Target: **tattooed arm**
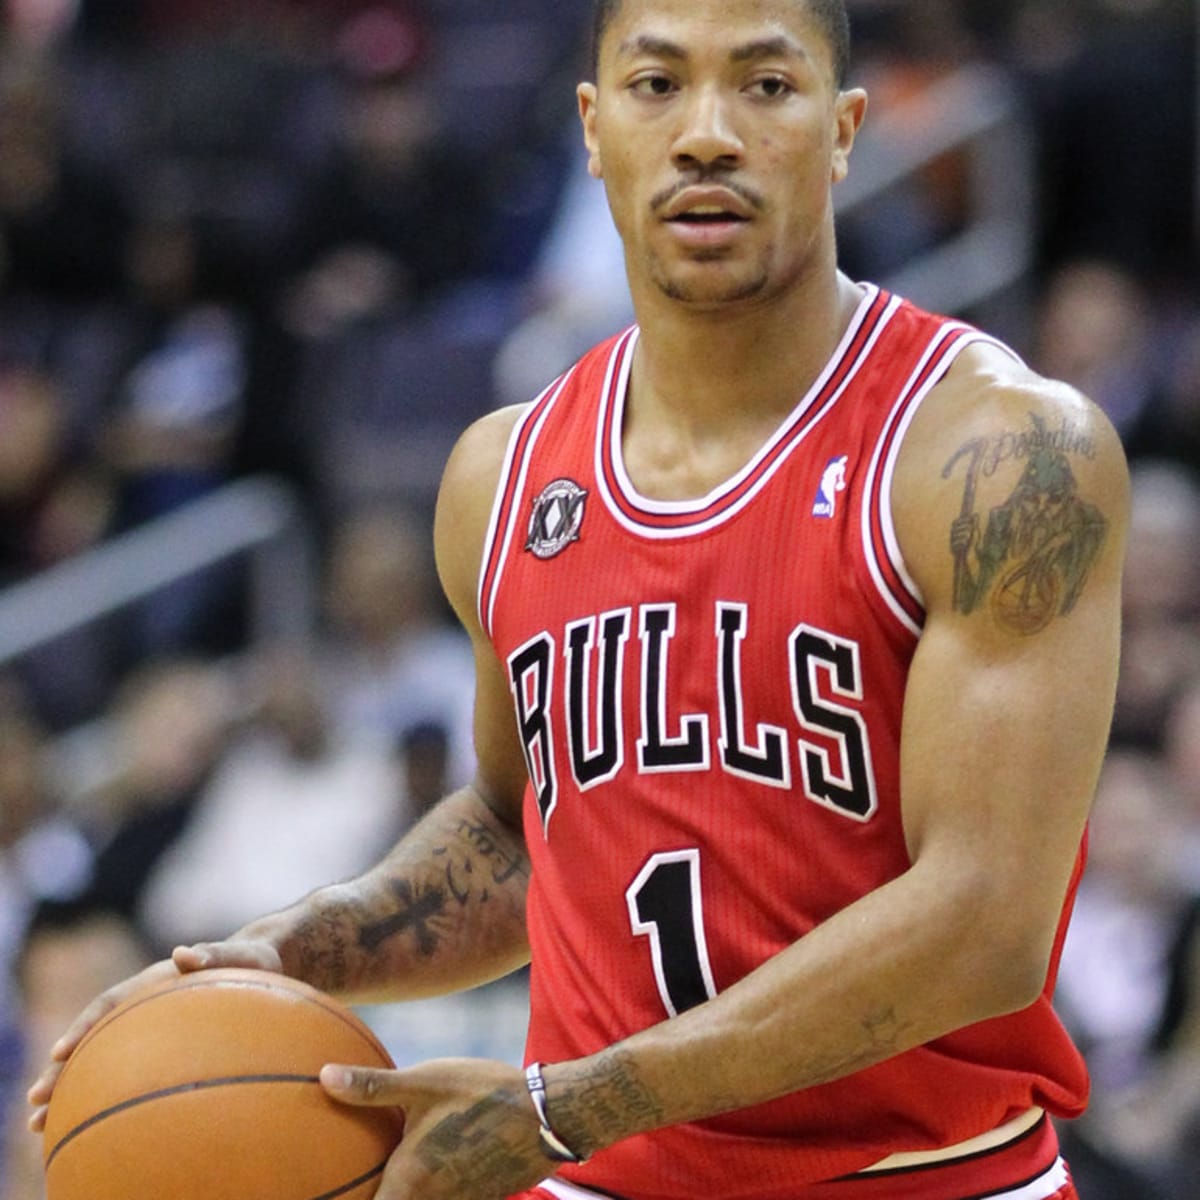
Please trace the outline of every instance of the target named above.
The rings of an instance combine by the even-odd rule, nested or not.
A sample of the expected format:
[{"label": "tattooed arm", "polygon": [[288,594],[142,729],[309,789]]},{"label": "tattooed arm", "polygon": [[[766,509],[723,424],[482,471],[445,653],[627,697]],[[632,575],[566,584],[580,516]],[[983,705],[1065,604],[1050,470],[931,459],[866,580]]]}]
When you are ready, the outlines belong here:
[{"label": "tattooed arm", "polygon": [[358,879],[319,890],[289,909],[254,922],[232,936],[231,942],[266,941],[278,951],[282,972],[307,981],[328,992],[354,1001],[409,999],[471,987],[510,972],[528,960],[524,931],[524,899],[528,871],[521,837],[489,808],[475,788],[466,788],[442,800],[374,869]]}]

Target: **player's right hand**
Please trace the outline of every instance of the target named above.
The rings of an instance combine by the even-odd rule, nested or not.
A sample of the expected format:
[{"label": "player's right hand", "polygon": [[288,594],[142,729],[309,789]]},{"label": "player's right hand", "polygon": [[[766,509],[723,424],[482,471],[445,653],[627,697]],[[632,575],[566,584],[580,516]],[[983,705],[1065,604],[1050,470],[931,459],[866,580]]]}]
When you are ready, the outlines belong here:
[{"label": "player's right hand", "polygon": [[32,1132],[44,1130],[46,1110],[58,1079],[72,1053],[91,1029],[114,1008],[139,991],[183,974],[204,969],[228,967],[252,968],[280,972],[282,967],[278,951],[265,940],[231,939],[224,941],[177,947],[170,958],[157,962],[103,992],[85,1007],[51,1048],[50,1061],[27,1093],[28,1102],[34,1108],[27,1124]]}]

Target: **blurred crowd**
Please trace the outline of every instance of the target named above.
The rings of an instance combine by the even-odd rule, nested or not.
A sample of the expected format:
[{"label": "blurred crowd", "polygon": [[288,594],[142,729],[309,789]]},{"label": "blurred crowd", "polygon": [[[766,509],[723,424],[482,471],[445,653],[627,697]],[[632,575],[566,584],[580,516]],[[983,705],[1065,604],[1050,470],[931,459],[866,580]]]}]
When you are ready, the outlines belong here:
[{"label": "blurred crowd", "polygon": [[[308,638],[261,642],[247,619],[247,582],[240,564],[190,577],[31,653],[0,659],[0,1132],[0,1200],[39,1200],[38,1143],[20,1131],[23,1084],[71,1015],[101,987],[178,942],[220,936],[250,917],[369,864],[446,788],[470,776],[471,654],[439,596],[429,524],[440,469],[458,431],[489,408],[530,398],[583,349],[631,318],[620,253],[599,186],[586,175],[575,129],[573,84],[585,67],[589,0],[7,0],[0,30],[0,656],[5,591],[246,477],[282,479],[296,496],[316,567],[317,615]],[[966,64],[989,64],[1011,84],[1035,153],[1037,220],[1030,276],[967,316],[1010,339],[1037,369],[1080,386],[1113,417],[1134,465],[1134,526],[1125,600],[1125,650],[1114,733],[1091,828],[1091,860],[1063,957],[1059,1002],[1095,1076],[1091,1113],[1063,1135],[1088,1200],[1195,1200],[1200,1167],[1200,227],[1196,56],[1200,24],[1194,0],[850,0],[858,41],[856,73],[888,120],[916,127],[932,119],[921,97]],[[884,281],[900,260],[933,247],[969,222],[968,160],[948,152],[844,223],[842,255],[852,275]],[[520,1054],[521,981],[473,997],[374,1015],[398,1058],[434,1052]]]}]

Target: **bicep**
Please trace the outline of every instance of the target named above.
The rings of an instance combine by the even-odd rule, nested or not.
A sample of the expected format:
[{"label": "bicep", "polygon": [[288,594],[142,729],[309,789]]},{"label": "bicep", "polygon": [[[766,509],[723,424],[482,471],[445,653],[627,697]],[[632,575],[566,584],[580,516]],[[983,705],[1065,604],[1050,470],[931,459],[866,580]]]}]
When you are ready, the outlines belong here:
[{"label": "bicep", "polygon": [[906,835],[913,860],[935,852],[967,870],[978,870],[980,862],[1006,887],[1025,879],[1035,889],[1041,881],[1060,901],[1083,831],[1107,741],[1116,674],[1118,621],[1115,600],[1100,589],[1081,604],[1073,619],[1031,643],[1000,654],[972,634],[968,620],[954,613],[930,620],[920,643],[909,678],[901,745],[901,789]]},{"label": "bicep", "polygon": [[1052,390],[993,388],[963,419],[927,420],[898,477],[905,505],[898,524],[926,600],[927,620],[909,674],[901,747],[902,805],[910,855],[946,873],[969,873],[997,899],[1016,933],[1034,924],[1051,940],[1079,847],[1107,742],[1117,672],[1127,483],[1123,456],[1110,426],[1084,402]]}]

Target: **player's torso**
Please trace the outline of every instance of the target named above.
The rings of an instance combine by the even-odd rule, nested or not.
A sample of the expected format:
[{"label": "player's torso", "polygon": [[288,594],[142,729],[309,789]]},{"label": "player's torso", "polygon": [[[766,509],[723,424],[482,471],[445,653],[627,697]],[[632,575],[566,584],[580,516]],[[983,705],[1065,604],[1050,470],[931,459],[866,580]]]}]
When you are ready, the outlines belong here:
[{"label": "player's torso", "polygon": [[[529,1056],[551,1062],[591,1053],[721,991],[834,913],[903,872],[909,864],[900,806],[899,747],[905,684],[924,616],[890,522],[890,482],[903,436],[921,401],[978,333],[868,289],[844,339],[811,391],[742,471],[702,500],[658,503],[639,496],[621,464],[622,413],[637,331],[599,347],[532,405],[514,430],[481,572],[479,614],[507,671],[531,780],[525,800],[525,833],[533,866],[527,922],[533,954]],[[628,1139],[568,1173],[571,1179],[620,1194],[679,1200],[701,1194],[781,1200],[806,1183],[855,1171],[894,1152],[947,1145],[1001,1124],[1036,1103],[1060,1113],[1077,1112],[1087,1085],[1081,1064],[1044,999],[1026,1013],[972,1028],[848,1078],[701,1123]]]},{"label": "player's torso", "polygon": [[535,404],[514,437],[509,491],[500,501],[481,590],[482,616],[507,667],[531,775],[525,822],[535,869],[529,919],[541,973],[553,973],[559,994],[616,991],[582,1020],[561,1022],[562,1052],[586,1052],[720,990],[864,892],[904,870],[907,860],[898,802],[898,745],[903,688],[921,619],[920,606],[902,577],[886,504],[892,453],[919,398],[945,368],[963,328],[940,323],[872,290],[826,371],[773,437],[738,475],[704,499],[683,503],[651,502],[639,496],[621,465],[621,419],[636,330],[601,348]]}]

